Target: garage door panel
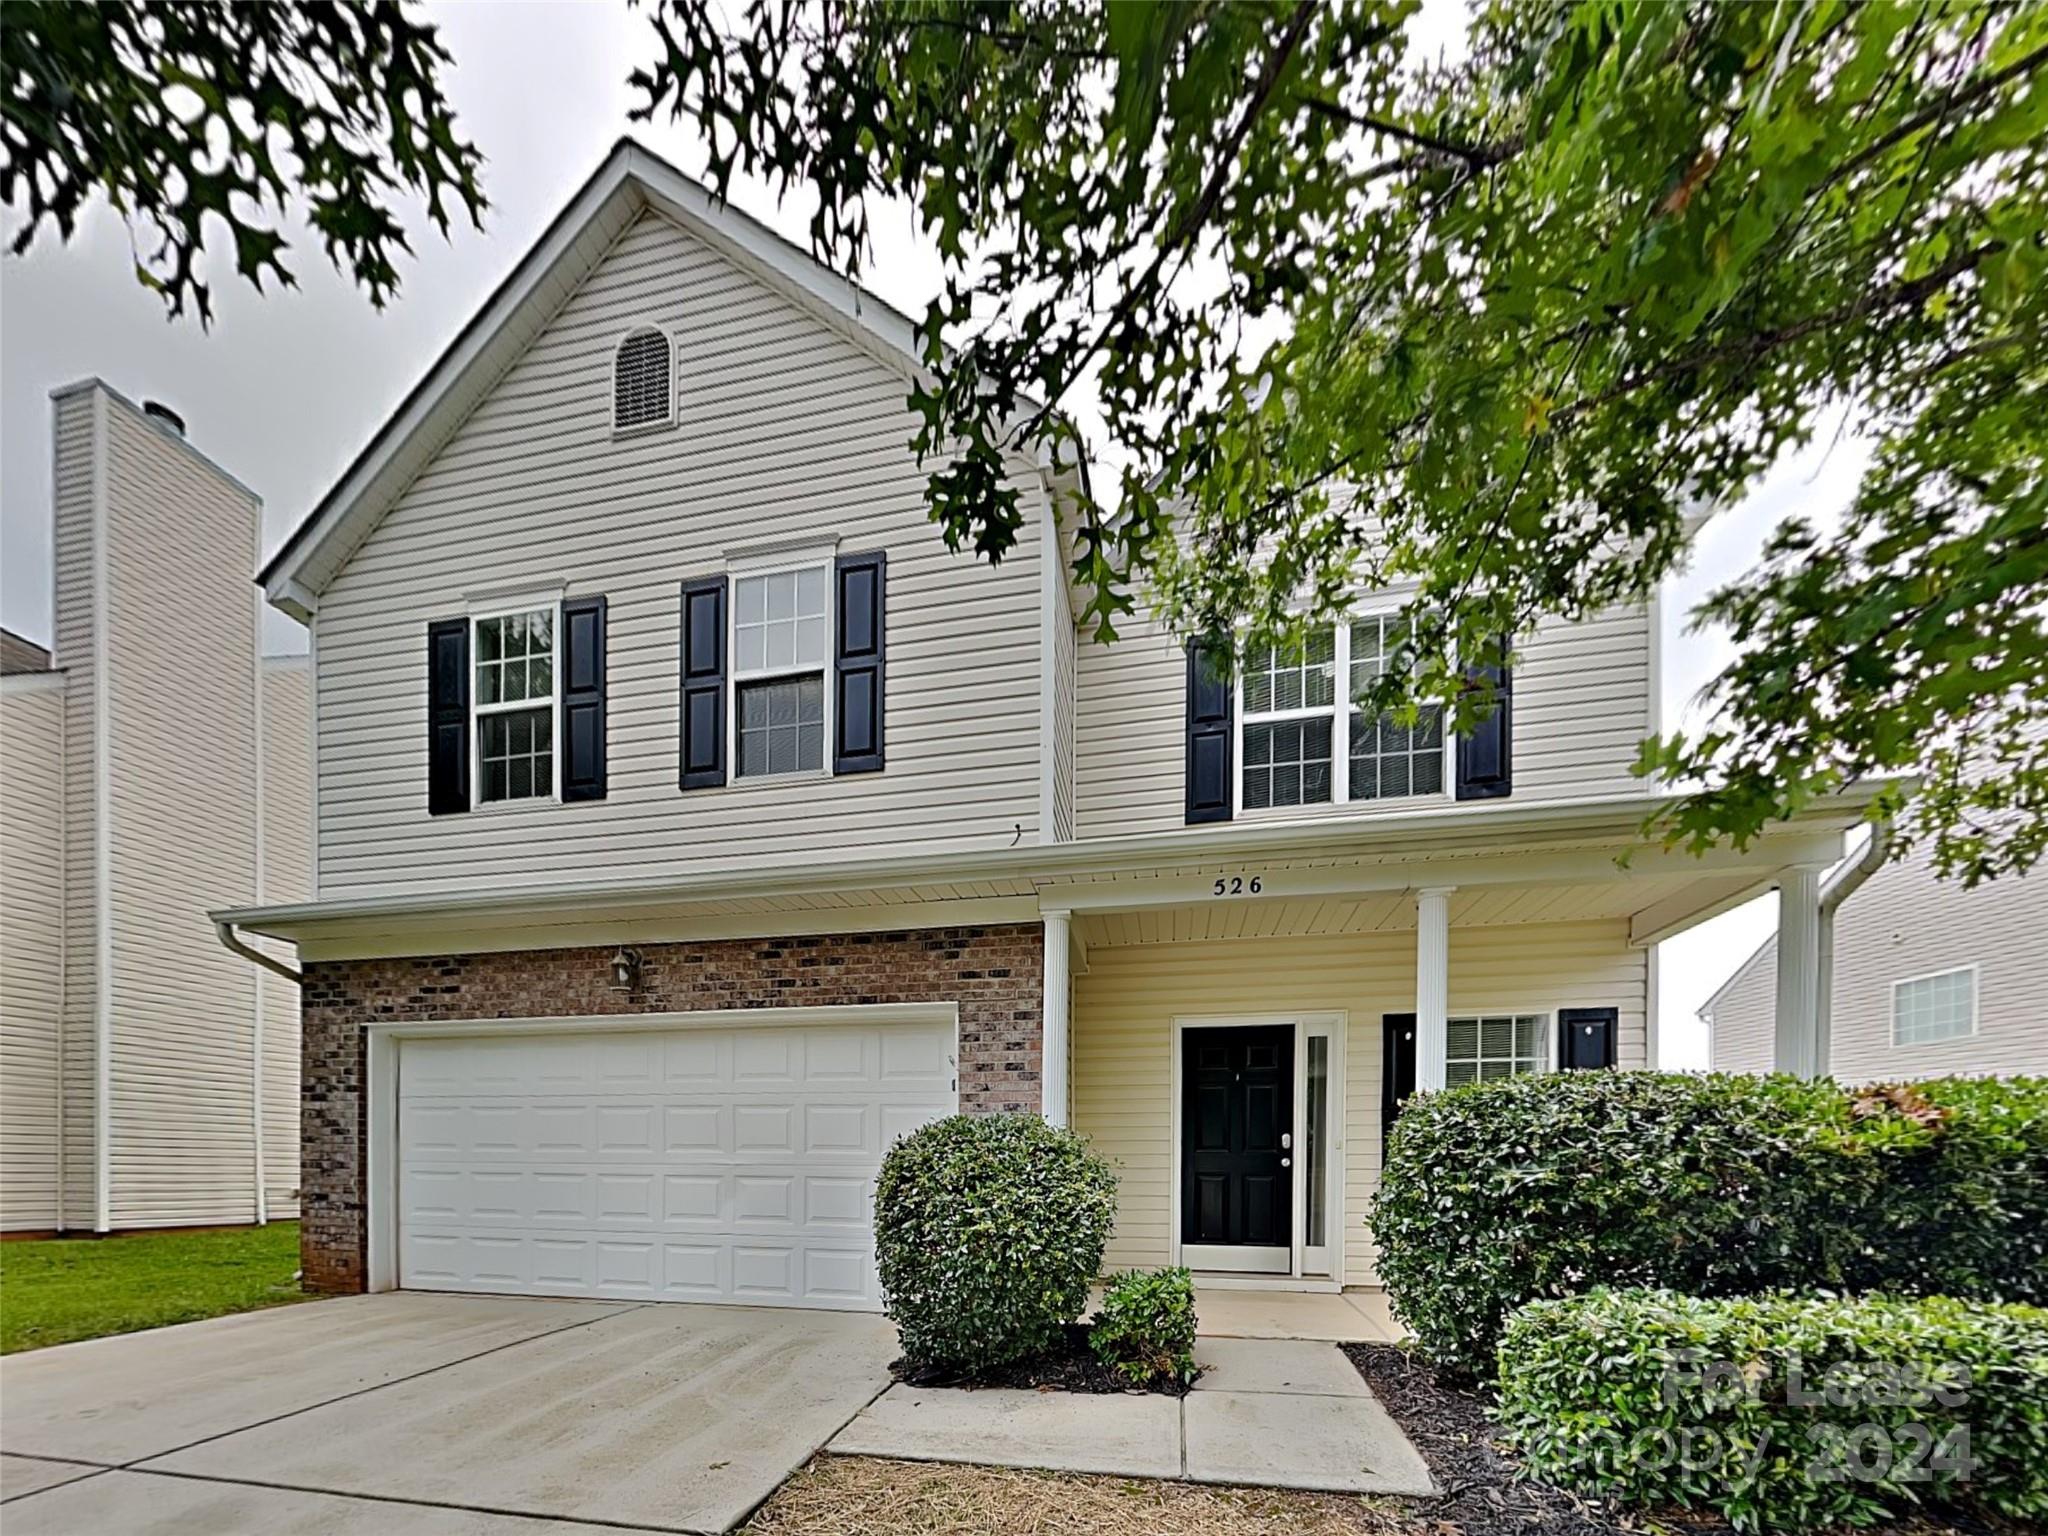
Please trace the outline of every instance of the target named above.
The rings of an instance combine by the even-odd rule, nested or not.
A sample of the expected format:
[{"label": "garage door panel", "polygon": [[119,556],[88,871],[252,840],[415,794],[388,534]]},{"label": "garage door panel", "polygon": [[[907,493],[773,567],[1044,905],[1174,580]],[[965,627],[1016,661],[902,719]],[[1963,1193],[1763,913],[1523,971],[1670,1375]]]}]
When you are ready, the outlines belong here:
[{"label": "garage door panel", "polygon": [[597,1231],[689,1232],[733,1237],[744,1233],[821,1231],[835,1235],[868,1232],[873,1175],[865,1171],[832,1173],[794,1162],[712,1172],[675,1173],[653,1164],[640,1169],[547,1170],[407,1164],[401,1182],[401,1215],[404,1226],[522,1232],[578,1226]]},{"label": "garage door panel", "polygon": [[405,1042],[400,1065],[400,1281],[413,1287],[868,1309],[879,1307],[871,1231],[871,1190],[883,1154],[893,1138],[954,1109],[951,1027],[826,1025],[597,1035],[515,1036]]},{"label": "garage door panel", "polygon": [[403,1258],[409,1283],[416,1287],[486,1292],[619,1297],[871,1310],[880,1306],[871,1242],[835,1244],[814,1238],[784,1242],[747,1237],[718,1241],[660,1240],[563,1232],[509,1236],[482,1232],[408,1237]]}]

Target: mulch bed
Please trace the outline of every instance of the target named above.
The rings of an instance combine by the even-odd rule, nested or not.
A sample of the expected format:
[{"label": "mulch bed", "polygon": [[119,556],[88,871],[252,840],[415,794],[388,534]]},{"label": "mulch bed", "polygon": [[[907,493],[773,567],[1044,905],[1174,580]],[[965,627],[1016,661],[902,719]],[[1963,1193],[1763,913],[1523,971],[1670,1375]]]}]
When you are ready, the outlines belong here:
[{"label": "mulch bed", "polygon": [[[1349,1344],[1341,1346],[1389,1413],[1422,1453],[1445,1496],[1430,1512],[1437,1530],[1455,1529],[1472,1536],[1615,1536],[1619,1533],[1682,1532],[1686,1536],[1732,1536],[1731,1528],[1716,1517],[1679,1510],[1634,1511],[1607,1501],[1589,1499],[1518,1477],[1518,1464],[1498,1446],[1498,1432],[1479,1397],[1439,1382],[1432,1370],[1397,1345]],[[1964,1533],[1968,1536],[2005,1536],[2022,1528],[2005,1522],[1990,1523],[1962,1511],[1944,1510],[1938,1515],[1912,1518],[1866,1529],[1859,1536],[1934,1536],[1938,1533]]]},{"label": "mulch bed", "polygon": [[971,1375],[943,1367],[916,1364],[907,1358],[899,1358],[889,1367],[895,1378],[911,1386],[925,1387],[1002,1388],[1099,1394],[1147,1392],[1184,1396],[1188,1385],[1161,1380],[1145,1387],[1136,1387],[1105,1365],[1093,1353],[1088,1343],[1089,1325],[1077,1322],[1064,1325],[1060,1342],[1044,1355]]}]

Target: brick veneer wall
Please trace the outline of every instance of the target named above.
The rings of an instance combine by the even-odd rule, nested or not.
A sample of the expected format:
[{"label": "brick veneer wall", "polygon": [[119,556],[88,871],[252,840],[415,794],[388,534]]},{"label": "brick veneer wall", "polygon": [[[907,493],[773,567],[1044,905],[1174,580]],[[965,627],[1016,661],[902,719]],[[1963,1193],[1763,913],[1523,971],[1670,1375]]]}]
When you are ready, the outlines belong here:
[{"label": "brick veneer wall", "polygon": [[642,990],[628,995],[609,989],[611,947],[312,962],[303,965],[301,1243],[305,1284],[316,1291],[360,1292],[366,1280],[365,1022],[610,1015],[711,1009],[946,1001],[960,1008],[960,1107],[971,1113],[1037,1111],[1040,1105],[1043,939],[1040,924],[1021,924],[642,946]]}]

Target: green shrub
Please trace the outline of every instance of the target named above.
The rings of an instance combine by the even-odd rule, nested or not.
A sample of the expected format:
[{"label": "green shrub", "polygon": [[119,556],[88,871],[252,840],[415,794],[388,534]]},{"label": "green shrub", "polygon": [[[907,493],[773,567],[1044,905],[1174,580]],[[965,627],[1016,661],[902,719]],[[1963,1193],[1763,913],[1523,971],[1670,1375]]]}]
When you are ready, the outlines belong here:
[{"label": "green shrub", "polygon": [[1665,1291],[1595,1292],[1575,1298],[1531,1302],[1512,1315],[1499,1350],[1500,1420],[1534,1477],[1582,1493],[1714,1511],[1741,1530],[1802,1530],[1902,1516],[1917,1504],[1973,1502],[2019,1522],[2048,1519],[2048,1309],[1931,1298],[1809,1298],[1780,1295],[1708,1300]]},{"label": "green shrub", "polygon": [[1862,1091],[1791,1078],[1588,1071],[1517,1077],[1421,1095],[1396,1124],[1372,1218],[1382,1277],[1398,1314],[1427,1356],[1456,1375],[1486,1376],[1505,1316],[1527,1299],[1575,1294],[1598,1285],[1663,1287],[1706,1296],[1780,1289],[1872,1289],[2048,1304],[2048,1079],[1953,1080]]},{"label": "green shrub", "polygon": [[904,1351],[913,1361],[971,1371],[1010,1363],[1045,1350],[1081,1311],[1100,1264],[1115,1212],[1115,1175],[1079,1136],[1028,1115],[951,1116],[902,1137],[889,1151],[878,1176],[875,1207],[878,1264],[887,1313],[897,1322]]},{"label": "green shrub", "polygon": [[1953,1078],[1853,1090],[1847,1095],[1856,1144],[1872,1155],[1881,1175],[1865,1182],[1863,1203],[1851,1218],[1861,1241],[1847,1261],[1844,1283],[1851,1289],[1886,1289],[2048,1305],[2048,1077],[2025,1078]]},{"label": "green shrub", "polygon": [[1111,1276],[1106,1285],[1103,1303],[1094,1318],[1089,1340],[1096,1357],[1136,1385],[1146,1385],[1162,1377],[1184,1385],[1195,1376],[1194,1346],[1196,1326],[1192,1277],[1187,1268],[1169,1268],[1151,1272],[1135,1271]]}]

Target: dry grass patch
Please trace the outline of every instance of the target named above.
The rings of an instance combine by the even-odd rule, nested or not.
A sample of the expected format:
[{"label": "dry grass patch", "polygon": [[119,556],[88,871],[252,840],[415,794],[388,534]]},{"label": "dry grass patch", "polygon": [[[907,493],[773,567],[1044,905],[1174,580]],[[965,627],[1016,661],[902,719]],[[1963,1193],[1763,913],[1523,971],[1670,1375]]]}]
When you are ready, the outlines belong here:
[{"label": "dry grass patch", "polygon": [[745,1528],[745,1536],[1351,1536],[1387,1530],[1400,1524],[1366,1498],[957,1465],[821,1455],[791,1478]]}]

